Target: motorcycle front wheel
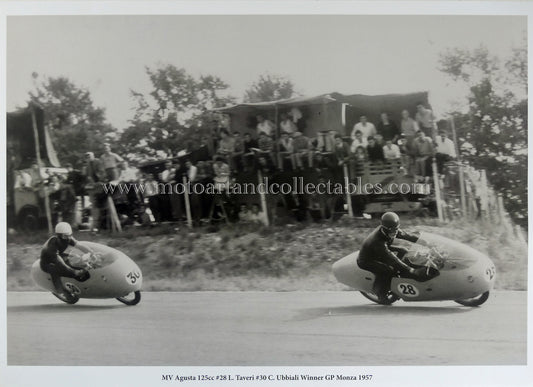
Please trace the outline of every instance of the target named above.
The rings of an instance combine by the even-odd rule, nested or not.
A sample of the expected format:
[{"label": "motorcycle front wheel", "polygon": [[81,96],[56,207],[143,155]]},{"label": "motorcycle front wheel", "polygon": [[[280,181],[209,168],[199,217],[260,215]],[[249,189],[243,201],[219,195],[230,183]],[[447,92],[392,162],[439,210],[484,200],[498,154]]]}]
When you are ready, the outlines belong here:
[{"label": "motorcycle front wheel", "polygon": [[131,306],[135,305],[139,303],[141,299],[141,292],[139,291],[135,291],[133,294],[133,298],[129,297],[129,299],[127,296],[115,298],[119,301],[127,305]]},{"label": "motorcycle front wheel", "polygon": [[476,307],[481,305],[485,302],[486,302],[489,297],[489,291],[487,291],[479,296],[461,300],[453,300],[457,303],[466,306],[472,307]]},{"label": "motorcycle front wheel", "polygon": [[386,298],[382,299],[381,299],[376,295],[372,293],[369,293],[361,291],[359,292],[366,298],[378,304],[383,305],[390,305],[400,299],[396,295],[389,291],[387,294]]}]

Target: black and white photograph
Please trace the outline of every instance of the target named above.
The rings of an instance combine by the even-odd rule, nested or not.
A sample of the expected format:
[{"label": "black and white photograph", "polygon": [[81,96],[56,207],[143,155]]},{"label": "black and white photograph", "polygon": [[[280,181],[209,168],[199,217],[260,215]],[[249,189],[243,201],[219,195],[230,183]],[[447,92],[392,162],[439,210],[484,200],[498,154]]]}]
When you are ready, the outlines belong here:
[{"label": "black and white photograph", "polygon": [[533,375],[528,365],[528,25],[531,4],[494,2],[470,4],[463,2],[398,2],[354,3],[296,2],[265,4],[249,2],[169,2],[165,4],[138,1],[128,6],[98,2],[7,3],[0,8],[5,34],[1,80],[5,81],[2,179],[6,206],[2,214],[3,252],[0,301],[3,328],[0,385],[152,386],[177,384],[187,386],[337,386],[530,385]]}]

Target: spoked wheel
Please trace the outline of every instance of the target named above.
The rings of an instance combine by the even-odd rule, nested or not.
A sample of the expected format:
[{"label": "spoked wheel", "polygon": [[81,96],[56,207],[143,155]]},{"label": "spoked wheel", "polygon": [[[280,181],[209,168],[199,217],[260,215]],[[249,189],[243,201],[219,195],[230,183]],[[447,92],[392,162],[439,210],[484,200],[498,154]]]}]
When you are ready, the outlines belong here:
[{"label": "spoked wheel", "polygon": [[62,301],[68,304],[72,304],[71,305],[76,303],[79,301],[79,297],[74,295],[70,297],[65,296],[63,293],[58,293],[52,292],[53,295]]},{"label": "spoked wheel", "polygon": [[141,293],[140,291],[136,291],[133,293],[133,297],[131,297],[131,294],[123,297],[121,297],[115,298],[119,301],[127,305],[131,306],[135,305],[139,303],[141,299]]},{"label": "spoked wheel", "polygon": [[378,304],[385,305],[390,305],[399,300],[399,297],[397,296],[393,293],[389,291],[385,299],[381,299],[376,295],[372,293],[369,293],[361,291],[360,293],[366,298]]},{"label": "spoked wheel", "polygon": [[487,291],[479,296],[471,298],[459,300],[454,300],[455,302],[465,306],[474,307],[480,306],[481,305],[485,302],[486,302],[489,297],[489,291]]}]

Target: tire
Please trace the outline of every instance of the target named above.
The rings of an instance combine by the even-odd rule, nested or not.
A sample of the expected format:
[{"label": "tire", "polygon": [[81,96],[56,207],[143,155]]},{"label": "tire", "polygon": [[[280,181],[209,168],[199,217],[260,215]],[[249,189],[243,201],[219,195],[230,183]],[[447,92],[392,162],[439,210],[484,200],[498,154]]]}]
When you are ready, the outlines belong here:
[{"label": "tire", "polygon": [[457,303],[466,306],[472,307],[476,307],[481,305],[486,302],[489,297],[489,291],[487,291],[479,296],[467,299],[459,300],[453,300]]},{"label": "tire", "polygon": [[390,305],[399,300],[399,297],[398,297],[394,294],[392,292],[388,292],[387,296],[385,300],[380,299],[374,294],[361,291],[359,292],[366,298],[374,302],[375,303],[382,305]]},{"label": "tire", "polygon": [[70,298],[65,297],[63,294],[59,294],[54,292],[52,294],[59,299],[64,302],[71,305],[75,304],[79,301],[79,297],[74,295]]},{"label": "tire", "polygon": [[134,297],[132,298],[128,298],[126,297],[127,296],[115,298],[119,301],[125,304],[126,305],[131,306],[135,305],[139,303],[141,299],[141,292],[139,291],[135,291],[134,293]]}]

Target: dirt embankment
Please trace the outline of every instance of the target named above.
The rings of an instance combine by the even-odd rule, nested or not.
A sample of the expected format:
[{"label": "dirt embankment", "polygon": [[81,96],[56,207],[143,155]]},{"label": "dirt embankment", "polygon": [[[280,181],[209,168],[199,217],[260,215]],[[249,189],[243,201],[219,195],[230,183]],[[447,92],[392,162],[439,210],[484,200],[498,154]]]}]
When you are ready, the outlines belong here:
[{"label": "dirt embankment", "polygon": [[[341,290],[347,288],[335,280],[331,272],[332,262],[358,249],[365,236],[377,225],[376,221],[343,219],[335,223],[307,224],[292,224],[281,227],[266,228],[256,225],[237,224],[218,228],[208,227],[191,232],[184,227],[176,230],[174,226],[162,226],[148,230],[142,229],[129,230],[118,236],[103,234],[77,233],[77,239],[97,241],[121,250],[137,262],[144,274],[144,290],[274,290],[281,291],[304,290]],[[513,235],[498,227],[485,224],[469,224],[457,223],[438,226],[436,220],[404,219],[403,226],[407,229],[432,232],[461,241],[489,255],[496,264],[497,276],[495,287],[499,289],[525,290],[527,286],[527,246],[518,242]],[[7,290],[37,290],[29,275],[30,267],[37,258],[46,234],[9,236],[7,248]]]}]

